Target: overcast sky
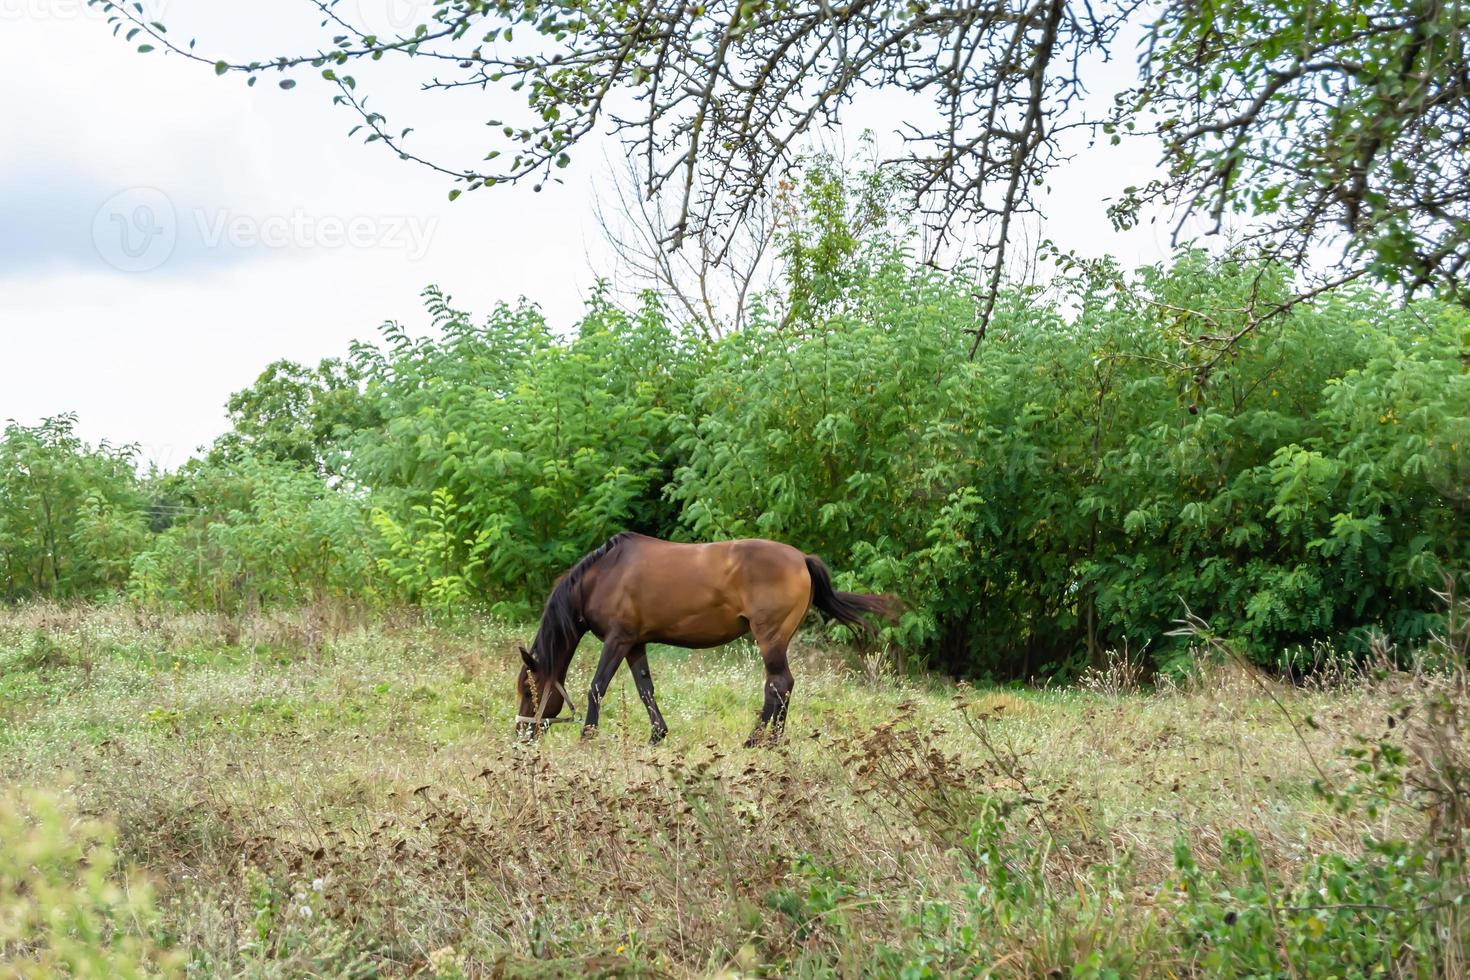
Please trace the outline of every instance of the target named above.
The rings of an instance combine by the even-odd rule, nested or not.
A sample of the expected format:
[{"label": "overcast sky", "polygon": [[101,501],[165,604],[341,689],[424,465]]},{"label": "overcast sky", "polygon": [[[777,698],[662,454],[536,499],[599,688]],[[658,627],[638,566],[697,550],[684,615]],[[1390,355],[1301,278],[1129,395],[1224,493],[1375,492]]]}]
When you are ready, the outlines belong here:
[{"label": "overcast sky", "polygon": [[[583,150],[558,187],[486,189],[450,204],[445,179],[345,136],[355,120],[331,105],[328,85],[306,72],[294,91],[281,91],[269,80],[253,88],[176,56],[136,54],[83,0],[0,0],[0,418],[31,424],[48,415],[76,411],[85,439],[140,443],[144,459],[174,468],[225,429],[223,402],[271,361],[284,357],[308,362],[344,353],[351,338],[371,339],[385,319],[423,330],[419,293],[430,282],[447,288],[460,308],[486,312],[495,301],[528,297],[562,328],[574,322],[595,273],[615,272],[591,207],[598,187],[608,194],[610,144]],[[1088,150],[1057,179],[1045,234],[1090,254],[1112,254],[1128,264],[1153,261],[1167,252],[1166,235],[1155,225],[1120,237],[1107,227],[1103,199],[1146,177],[1154,153],[1146,146]],[[299,47],[288,39],[314,37],[319,19],[305,0],[155,0],[147,10],[164,15],[173,36],[197,36],[200,51],[249,58]],[[497,115],[496,93],[414,98],[412,80],[388,68],[370,88],[396,126],[415,125],[435,147],[472,149],[484,121]],[[411,21],[430,0],[343,0],[386,30]],[[849,131],[891,131],[893,108],[879,97],[849,117]],[[1128,60],[1102,70],[1095,88],[1104,94],[1133,73]]]}]

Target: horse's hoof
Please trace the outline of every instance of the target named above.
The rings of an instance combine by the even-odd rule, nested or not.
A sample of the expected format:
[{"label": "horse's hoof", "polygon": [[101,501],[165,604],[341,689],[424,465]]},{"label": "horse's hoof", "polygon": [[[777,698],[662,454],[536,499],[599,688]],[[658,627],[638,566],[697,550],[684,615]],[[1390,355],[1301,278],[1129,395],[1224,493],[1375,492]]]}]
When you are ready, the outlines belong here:
[{"label": "horse's hoof", "polygon": [[585,740],[588,739],[593,739],[597,737],[598,731],[597,727],[594,725],[587,725],[583,728],[581,737]]},{"label": "horse's hoof", "polygon": [[666,728],[661,730],[653,730],[647,743],[651,746],[657,745],[665,739],[668,733]]}]

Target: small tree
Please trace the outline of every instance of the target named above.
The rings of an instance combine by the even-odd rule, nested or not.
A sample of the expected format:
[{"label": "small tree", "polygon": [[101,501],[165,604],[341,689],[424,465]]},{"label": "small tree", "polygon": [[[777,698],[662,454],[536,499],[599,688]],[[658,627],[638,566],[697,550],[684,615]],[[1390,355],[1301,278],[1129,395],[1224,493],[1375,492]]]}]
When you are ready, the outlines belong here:
[{"label": "small tree", "polygon": [[27,596],[90,597],[125,585],[130,558],[146,541],[145,503],[135,471],[136,447],[90,446],[75,435],[76,416],[63,414],[27,428],[11,421],[0,435],[0,595],[11,600]]}]

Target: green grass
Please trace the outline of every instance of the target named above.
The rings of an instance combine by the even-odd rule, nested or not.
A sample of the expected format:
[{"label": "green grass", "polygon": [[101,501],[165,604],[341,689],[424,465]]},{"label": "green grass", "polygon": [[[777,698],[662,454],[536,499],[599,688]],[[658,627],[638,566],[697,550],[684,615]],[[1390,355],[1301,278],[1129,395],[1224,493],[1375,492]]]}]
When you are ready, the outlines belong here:
[{"label": "green grass", "polygon": [[[1170,898],[1180,888],[1176,841],[1214,874],[1237,828],[1259,843],[1261,868],[1286,883],[1323,852],[1360,855],[1364,833],[1406,826],[1414,814],[1393,806],[1377,816],[1333,805],[1311,789],[1319,764],[1345,782],[1352,733],[1380,726],[1391,696],[1383,686],[1279,692],[1291,714],[1316,723],[1302,741],[1256,679],[1224,671],[1185,691],[1104,695],[1083,690],[973,690],[935,681],[907,682],[806,641],[791,658],[797,681],[786,742],[773,750],[742,748],[760,702],[760,663],[748,646],[693,653],[657,649],[650,657],[669,740],[650,749],[646,716],[625,671],[613,683],[595,741],[559,725],[536,747],[513,742],[515,646],[530,630],[481,620],[433,629],[404,618],[359,626],[301,613],[235,625],[205,617],[151,618],[120,608],[67,610],[36,606],[0,616],[0,784],[59,788],[76,811],[115,825],[117,855],[157,883],[160,915],[151,936],[186,953],[190,970],[201,975],[761,974],[948,973],[960,970],[1022,976],[1210,972],[1208,956],[1183,946]],[[580,704],[597,654],[589,641],[576,659],[568,686]]]}]

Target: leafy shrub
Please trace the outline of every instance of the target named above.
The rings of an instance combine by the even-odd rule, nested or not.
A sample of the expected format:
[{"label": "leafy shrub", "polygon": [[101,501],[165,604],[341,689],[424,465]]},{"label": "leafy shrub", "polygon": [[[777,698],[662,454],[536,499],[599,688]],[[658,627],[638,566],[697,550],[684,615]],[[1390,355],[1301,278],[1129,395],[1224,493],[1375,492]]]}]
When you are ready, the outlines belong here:
[{"label": "leafy shrub", "polygon": [[1413,841],[1373,840],[1361,856],[1329,854],[1314,858],[1296,883],[1279,883],[1266,865],[1254,836],[1238,830],[1226,838],[1219,868],[1206,873],[1197,865],[1189,847],[1181,841],[1176,850],[1177,889],[1171,903],[1178,939],[1207,974],[1221,976],[1268,976],[1291,972],[1303,976],[1441,976],[1445,965],[1462,955],[1470,935],[1462,917],[1437,914],[1458,907],[1464,896],[1459,876]]},{"label": "leafy shrub", "polygon": [[352,365],[336,359],[325,359],[314,368],[283,360],[270,364],[251,386],[233,394],[226,403],[231,429],[217,440],[208,457],[211,462],[237,461],[251,456],[294,463],[323,475],[340,473],[342,449],[354,431],[382,424],[373,410],[374,403],[365,398],[360,388],[361,377]]},{"label": "leafy shrub", "polygon": [[386,545],[389,555],[378,559],[379,566],[410,601],[418,602],[432,609],[451,610],[462,606],[469,597],[471,578],[484,563],[489,535],[483,530],[473,538],[459,540],[454,537],[457,509],[453,496],[444,488],[435,488],[428,505],[411,504],[411,520],[401,524],[382,509],[374,509],[371,521]]},{"label": "leafy shrub", "polygon": [[52,417],[31,428],[10,422],[0,436],[0,598],[12,600],[28,597],[95,598],[121,588],[127,581],[131,557],[146,543],[147,529],[143,514],[145,501],[135,471],[135,447],[89,446],[76,437],[74,415]]},{"label": "leafy shrub", "polygon": [[1274,666],[1281,650],[1322,637],[1340,642],[1379,627],[1398,643],[1424,643],[1437,620],[1431,592],[1442,571],[1470,561],[1459,474],[1470,473],[1470,377],[1460,360],[1464,313],[1433,304],[1397,309],[1376,292],[1339,293],[1246,341],[1201,382],[1180,310],[1230,311],[1243,305],[1247,293],[1284,289],[1276,272],[1185,255],[1171,268],[1146,269],[1133,279],[1099,266],[1075,284],[1076,316],[1066,318],[1032,294],[1013,294],[973,363],[964,356],[972,305],[957,279],[917,270],[891,252],[868,253],[839,313],[800,329],[764,322],[723,343],[695,389],[694,408],[679,445],[688,458],[671,490],[696,538],[764,534],[821,552],[855,584],[898,592],[913,608],[892,638],[949,671],[1001,677],[1072,673],[1110,648],[1147,646],[1159,666],[1188,654],[1164,634],[1185,604],[1240,641],[1254,659]]},{"label": "leafy shrub", "polygon": [[10,790],[0,794],[0,936],[0,957],[14,974],[23,977],[71,976],[105,978],[132,978],[178,974],[177,957],[164,949],[148,931],[156,919],[151,890],[143,880],[118,873],[113,848],[113,831],[104,824],[78,817],[60,797],[33,790]]},{"label": "leafy shrub", "polygon": [[183,491],[173,505],[177,520],[134,558],[128,593],[144,606],[198,608],[230,613],[273,605],[292,605],[325,600],[372,601],[381,593],[375,562],[375,541],[365,505],[344,488],[329,486],[322,478],[291,463],[248,457],[234,464],[193,463],[183,478]]},{"label": "leafy shrub", "polygon": [[380,431],[363,431],[353,443],[351,472],[358,481],[374,488],[380,511],[374,521],[389,543],[391,576],[413,597],[441,604],[484,595],[507,611],[525,613],[543,598],[555,577],[593,546],[622,529],[673,534],[678,514],[662,496],[675,464],[671,426],[682,410],[696,357],[651,295],[635,314],[619,310],[600,292],[594,295],[573,339],[559,343],[534,307],[500,307],[482,324],[475,324],[435,289],[426,294],[440,338],[413,340],[396,327],[385,328],[386,350],[359,346],[355,358],[386,423]]}]

